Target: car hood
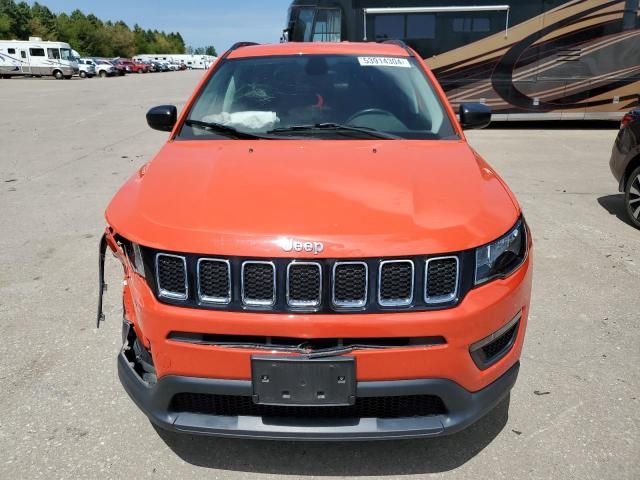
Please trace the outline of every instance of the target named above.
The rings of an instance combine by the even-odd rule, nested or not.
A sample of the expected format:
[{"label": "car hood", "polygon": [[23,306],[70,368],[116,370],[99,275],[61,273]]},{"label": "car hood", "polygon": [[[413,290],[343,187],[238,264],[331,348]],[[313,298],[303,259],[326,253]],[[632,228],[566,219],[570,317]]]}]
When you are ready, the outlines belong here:
[{"label": "car hood", "polygon": [[[141,244],[165,250],[208,254],[281,257],[292,255],[282,248],[289,240],[324,242],[322,256],[338,258],[442,253],[463,250],[490,242],[506,232],[516,221],[520,213],[517,203],[500,178],[464,141],[258,140],[254,141],[220,140],[216,141],[173,141],[166,144],[156,158],[133,175],[115,196],[106,212],[107,222],[122,236]],[[300,253],[295,256],[313,256],[313,253]]]}]

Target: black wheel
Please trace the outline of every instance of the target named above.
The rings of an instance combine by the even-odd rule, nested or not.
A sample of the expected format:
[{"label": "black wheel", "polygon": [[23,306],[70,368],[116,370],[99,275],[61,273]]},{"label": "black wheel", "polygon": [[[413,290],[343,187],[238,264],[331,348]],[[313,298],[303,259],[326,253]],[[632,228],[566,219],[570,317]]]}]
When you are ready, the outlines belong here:
[{"label": "black wheel", "polygon": [[53,72],[54,77],[59,80],[61,80],[65,77],[64,76],[62,72],[63,71],[57,70]]},{"label": "black wheel", "polygon": [[628,178],[625,188],[625,203],[630,221],[636,228],[640,228],[640,167],[638,167],[632,171]]},{"label": "black wheel", "polygon": [[83,71],[82,70],[79,74],[81,78],[86,78],[87,76],[87,74]]},{"label": "black wheel", "polygon": [[105,70],[101,70],[99,73],[100,78],[104,78],[107,77],[107,72]]}]

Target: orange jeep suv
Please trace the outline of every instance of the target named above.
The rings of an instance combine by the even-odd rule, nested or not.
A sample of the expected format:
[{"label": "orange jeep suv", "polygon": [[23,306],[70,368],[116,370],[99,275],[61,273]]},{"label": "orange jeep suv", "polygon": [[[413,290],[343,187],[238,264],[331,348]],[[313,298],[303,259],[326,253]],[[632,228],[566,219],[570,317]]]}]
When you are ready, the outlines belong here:
[{"label": "orange jeep suv", "polygon": [[317,440],[421,437],[454,433],[474,423],[507,396],[517,378],[529,307],[532,274],[531,237],[518,202],[500,177],[467,143],[462,129],[485,127],[492,115],[484,104],[462,104],[458,120],[424,60],[402,43],[344,43],[237,44],[223,55],[201,82],[179,118],[174,105],[150,109],[146,119],[152,128],[172,133],[158,155],[134,174],[117,193],[106,210],[107,229],[100,245],[100,290],[98,326],[103,319],[104,255],[109,247],[124,266],[123,347],[118,358],[119,376],[130,397],[157,426],[175,431],[235,437]]}]

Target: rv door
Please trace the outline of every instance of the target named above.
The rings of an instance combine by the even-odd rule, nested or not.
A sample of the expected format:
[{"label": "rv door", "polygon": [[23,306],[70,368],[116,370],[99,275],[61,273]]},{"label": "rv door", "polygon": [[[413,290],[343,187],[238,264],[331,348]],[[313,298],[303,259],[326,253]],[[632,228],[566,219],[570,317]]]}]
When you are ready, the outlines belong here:
[{"label": "rv door", "polygon": [[27,74],[32,74],[29,57],[26,50],[22,49],[20,51],[19,49],[20,55],[20,62],[21,72]]}]

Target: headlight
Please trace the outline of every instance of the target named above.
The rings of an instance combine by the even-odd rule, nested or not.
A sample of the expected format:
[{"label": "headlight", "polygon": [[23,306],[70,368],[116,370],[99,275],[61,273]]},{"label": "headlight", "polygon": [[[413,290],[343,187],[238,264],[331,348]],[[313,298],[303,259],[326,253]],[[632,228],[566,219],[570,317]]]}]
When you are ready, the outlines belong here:
[{"label": "headlight", "polygon": [[132,242],[127,245],[127,255],[129,258],[130,263],[134,271],[143,277],[145,277],[145,272],[144,263],[140,247],[138,244]]},{"label": "headlight", "polygon": [[522,217],[507,234],[495,241],[489,244],[476,249],[476,261],[475,284],[478,285],[499,277],[504,278],[512,273],[521,266],[526,258],[528,245],[526,223]]}]

